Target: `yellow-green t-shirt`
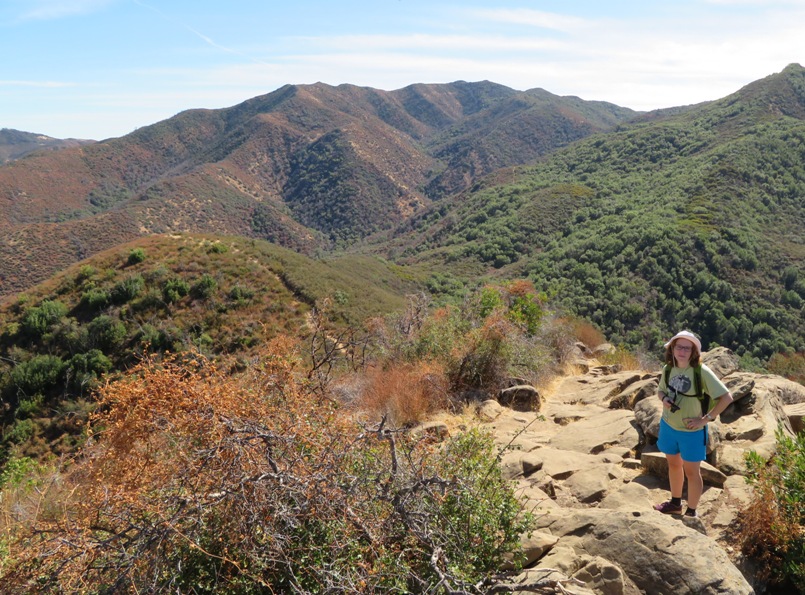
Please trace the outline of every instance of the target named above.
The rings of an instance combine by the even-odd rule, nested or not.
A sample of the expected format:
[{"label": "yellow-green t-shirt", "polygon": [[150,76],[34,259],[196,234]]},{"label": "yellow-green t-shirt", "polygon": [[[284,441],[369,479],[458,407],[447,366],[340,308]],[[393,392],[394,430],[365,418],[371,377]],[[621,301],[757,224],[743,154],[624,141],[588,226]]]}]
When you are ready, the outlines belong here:
[{"label": "yellow-green t-shirt", "polygon": [[[693,366],[683,368],[672,367],[669,376],[670,389],[666,384],[664,370],[660,377],[659,390],[672,398],[676,395],[675,403],[679,406],[679,410],[671,412],[670,408],[663,407],[662,419],[677,431],[693,431],[686,427],[683,420],[687,418],[702,417],[701,402],[696,397],[696,391]],[[711,396],[710,409],[714,407],[715,401],[728,392],[727,388],[707,365],[701,365],[702,392]]]}]

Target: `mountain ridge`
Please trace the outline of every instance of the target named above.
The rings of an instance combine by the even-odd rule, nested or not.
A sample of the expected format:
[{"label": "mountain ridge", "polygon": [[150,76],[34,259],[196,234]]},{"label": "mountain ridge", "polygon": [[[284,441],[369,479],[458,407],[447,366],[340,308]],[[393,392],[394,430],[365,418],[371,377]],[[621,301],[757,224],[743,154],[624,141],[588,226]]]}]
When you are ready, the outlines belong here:
[{"label": "mountain ridge", "polygon": [[568,311],[597,323],[608,337],[617,337],[635,347],[654,345],[678,326],[699,329],[705,340],[765,359],[777,352],[805,350],[802,306],[805,299],[805,170],[805,123],[800,116],[805,105],[805,70],[796,64],[722,99],[622,126],[611,132],[590,136],[526,166],[503,169],[371,242],[372,248],[403,263],[426,263],[444,272],[463,269],[498,278],[527,277],[553,294]]},{"label": "mountain ridge", "polygon": [[[541,108],[552,116],[550,123],[528,115],[537,100],[496,83],[456,83],[444,85],[413,85],[391,93],[352,85],[290,85],[222,110],[190,110],[122,137],[52,154],[39,154],[0,167],[0,232],[16,241],[0,240],[0,262],[18,264],[0,266],[0,294],[18,291],[56,271],[63,263],[85,257],[89,251],[112,245],[98,240],[92,220],[97,217],[120,222],[122,240],[132,239],[136,234],[213,231],[268,239],[307,253],[353,243],[369,233],[386,228],[419,212],[435,198],[462,188],[501,165],[526,162],[559,145],[614,123],[609,108],[585,107],[588,115],[604,109],[597,125],[578,110],[579,100],[545,99]],[[518,118],[531,119],[533,134],[545,140],[520,145],[517,153],[504,153],[505,139],[493,138],[494,123],[505,117],[516,130]],[[26,229],[28,225],[69,225],[70,231],[52,229],[58,243],[42,243]],[[486,114],[474,130],[448,132],[453,125]],[[526,99],[498,113],[492,110],[512,96]],[[472,167],[466,167],[467,158],[450,159],[471,144]],[[444,131],[456,138],[441,138],[438,153],[426,145]],[[59,250],[58,267],[36,255]],[[615,121],[631,115],[631,111],[616,112]]]},{"label": "mountain ridge", "polygon": [[563,309],[596,323],[609,337],[634,347],[650,346],[678,325],[700,328],[705,341],[725,345],[761,362],[778,352],[804,351],[801,307],[805,298],[803,186],[805,70],[793,64],[718,100],[645,114],[604,103],[557,97],[541,88],[521,93],[493,83],[416,84],[390,93],[353,85],[290,85],[223,110],[191,110],[124,137],[50,155],[39,154],[0,168],[0,214],[0,293],[12,293],[74,261],[124,240],[155,233],[220,233],[266,239],[308,255],[344,252],[373,254],[401,264],[431,267],[434,293],[453,300],[463,288],[491,279],[525,277],[546,289]]},{"label": "mountain ridge", "polygon": [[36,151],[49,150],[58,150],[94,143],[94,140],[75,139],[71,138],[65,139],[54,138],[46,135],[7,128],[1,128],[0,133],[0,165],[20,159]]}]

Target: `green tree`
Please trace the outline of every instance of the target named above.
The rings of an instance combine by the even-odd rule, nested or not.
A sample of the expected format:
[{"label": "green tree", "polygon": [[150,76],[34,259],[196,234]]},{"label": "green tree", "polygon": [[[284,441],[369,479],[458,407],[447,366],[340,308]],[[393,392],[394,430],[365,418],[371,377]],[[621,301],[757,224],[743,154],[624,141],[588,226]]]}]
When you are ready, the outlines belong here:
[{"label": "green tree", "polygon": [[24,315],[22,319],[22,328],[24,332],[34,339],[39,339],[53,325],[66,316],[68,309],[64,304],[58,301],[45,300],[38,306],[29,308]]},{"label": "green tree", "polygon": [[107,353],[113,352],[120,347],[126,335],[126,326],[121,322],[108,315],[101,315],[92,320],[87,327],[89,338],[91,343],[95,348]]},{"label": "green tree", "polygon": [[31,396],[45,393],[50,389],[62,382],[66,364],[60,357],[53,355],[36,355],[29,360],[21,362],[11,369],[9,387],[16,396]]},{"label": "green tree", "polygon": [[129,266],[137,264],[142,262],[146,259],[146,255],[145,251],[141,248],[136,248],[131,250],[129,254],[127,259],[127,263]]}]

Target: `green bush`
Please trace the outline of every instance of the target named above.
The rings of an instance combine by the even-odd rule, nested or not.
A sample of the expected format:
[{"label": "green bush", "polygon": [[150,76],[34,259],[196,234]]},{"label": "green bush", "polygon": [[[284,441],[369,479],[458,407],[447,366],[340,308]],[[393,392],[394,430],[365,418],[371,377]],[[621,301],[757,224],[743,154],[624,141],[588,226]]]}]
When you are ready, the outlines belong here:
[{"label": "green bush", "polygon": [[[319,593],[324,592],[364,592],[357,584],[373,585],[365,592],[422,592],[425,585],[438,583],[440,577],[435,573],[432,561],[456,584],[474,584],[497,573],[507,554],[519,554],[519,537],[531,527],[532,516],[524,510],[510,483],[502,478],[491,436],[476,430],[460,434],[425,460],[415,446],[402,439],[394,443],[400,466],[395,468],[382,447],[369,441],[357,444],[355,449],[338,455],[345,468],[322,468],[321,488],[324,492],[341,483],[340,477],[350,477],[349,496],[342,489],[332,493],[346,497],[351,519],[335,514],[342,502],[318,503],[323,509],[321,514],[298,516],[295,523],[283,527],[284,533],[272,535],[269,543],[282,539],[286,544],[284,565],[257,557],[248,566],[255,575],[263,575],[275,592]],[[203,547],[185,547],[176,552],[177,564],[180,558],[182,571],[176,578],[176,585],[198,593],[219,593],[220,557],[228,547],[217,536],[231,532],[230,519],[213,515],[207,519],[208,528],[201,540]],[[264,592],[250,578],[242,575],[227,580],[227,593],[247,594]],[[382,522],[383,530],[371,544],[356,526],[372,528]],[[228,544],[230,554],[253,556],[241,545]],[[293,488],[288,488],[288,496],[294,499]],[[354,589],[340,589],[345,585],[354,585]],[[422,468],[413,468],[415,460]]]},{"label": "green bush", "polygon": [[81,282],[89,279],[93,277],[97,272],[96,268],[91,265],[86,264],[81,266],[75,281]]},{"label": "green bush", "polygon": [[0,474],[0,489],[11,487],[27,487],[36,484],[35,473],[42,469],[41,465],[34,460],[28,457],[20,457],[18,458],[12,458],[5,463]]},{"label": "green bush", "polygon": [[103,374],[112,370],[112,361],[107,357],[98,349],[93,349],[86,353],[77,354],[68,361],[67,366],[70,382],[73,387],[80,392],[93,388],[98,378]]},{"label": "green bush", "polygon": [[136,248],[131,250],[128,256],[127,260],[127,264],[131,266],[140,263],[144,261],[146,257],[145,251],[141,248]]},{"label": "green bush", "polygon": [[101,315],[92,320],[87,327],[90,340],[94,347],[104,352],[108,353],[112,352],[121,346],[122,342],[126,335],[126,327],[122,322],[107,315]]},{"label": "green bush", "polygon": [[212,254],[223,254],[228,252],[228,247],[224,244],[220,242],[213,242],[207,249],[207,253]]},{"label": "green bush", "polygon": [[178,301],[183,297],[189,294],[190,291],[190,287],[188,283],[181,279],[173,278],[165,281],[162,290],[162,294],[164,301],[168,304],[172,304]]},{"label": "green bush", "polygon": [[39,339],[42,335],[46,333],[51,326],[66,316],[68,309],[64,304],[58,301],[44,300],[39,306],[30,308],[25,313],[22,319],[22,325],[23,331],[34,339]]},{"label": "green bush", "polygon": [[110,303],[111,299],[109,292],[107,290],[99,288],[91,288],[82,294],[80,303],[84,307],[94,312],[100,311]]},{"label": "green bush", "polygon": [[39,355],[18,364],[10,371],[10,388],[18,395],[24,395],[31,396],[44,393],[62,381],[66,364],[58,356],[50,355]]},{"label": "green bush", "polygon": [[207,299],[213,296],[215,291],[217,290],[218,284],[214,277],[206,273],[191,287],[191,295],[198,299]]},{"label": "green bush", "polygon": [[21,398],[15,412],[15,416],[19,419],[31,418],[36,416],[40,411],[44,399],[42,394],[37,394],[27,398]]},{"label": "green bush", "polygon": [[245,287],[238,285],[236,285],[230,290],[229,295],[230,299],[234,301],[239,303],[244,302],[250,300],[254,297],[254,291],[250,288]]},{"label": "green bush", "polygon": [[32,419],[22,419],[14,421],[15,422],[9,431],[4,433],[3,437],[5,441],[14,444],[21,444],[31,439],[35,432],[35,425]]},{"label": "green bush", "polygon": [[145,286],[145,282],[142,275],[134,275],[123,280],[114,286],[110,293],[111,301],[116,304],[121,304],[129,302],[138,296]]},{"label": "green bush", "polygon": [[775,455],[767,460],[752,451],[745,456],[748,469],[747,480],[754,488],[753,500],[742,515],[739,537],[742,552],[758,562],[765,578],[790,593],[792,589],[805,594],[805,433],[800,433],[793,437],[789,436],[780,428],[776,433],[777,447]]}]

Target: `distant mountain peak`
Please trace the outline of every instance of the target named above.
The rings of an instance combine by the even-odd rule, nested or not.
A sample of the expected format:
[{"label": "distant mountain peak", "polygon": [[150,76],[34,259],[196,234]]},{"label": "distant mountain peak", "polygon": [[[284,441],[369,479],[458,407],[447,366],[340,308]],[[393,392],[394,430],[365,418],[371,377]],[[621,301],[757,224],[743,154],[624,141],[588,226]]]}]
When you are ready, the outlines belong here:
[{"label": "distant mountain peak", "polygon": [[43,134],[27,132],[3,127],[0,131],[0,164],[8,163],[21,158],[35,151],[47,149],[58,149],[78,146],[95,142],[90,140],[68,139],[58,139]]}]

